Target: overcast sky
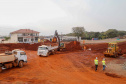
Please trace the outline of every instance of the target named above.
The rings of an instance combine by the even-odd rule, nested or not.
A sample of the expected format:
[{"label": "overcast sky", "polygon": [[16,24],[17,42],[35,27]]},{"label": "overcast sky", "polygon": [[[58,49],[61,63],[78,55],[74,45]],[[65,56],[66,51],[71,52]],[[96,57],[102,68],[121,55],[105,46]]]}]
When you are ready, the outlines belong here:
[{"label": "overcast sky", "polygon": [[62,32],[64,34],[72,32],[72,27],[80,26],[85,28],[86,31],[105,31],[109,29],[126,30],[126,0],[0,0],[0,35],[9,35],[10,32],[20,29],[32,29],[41,32],[40,35],[53,35],[55,30],[57,30],[59,34]]}]

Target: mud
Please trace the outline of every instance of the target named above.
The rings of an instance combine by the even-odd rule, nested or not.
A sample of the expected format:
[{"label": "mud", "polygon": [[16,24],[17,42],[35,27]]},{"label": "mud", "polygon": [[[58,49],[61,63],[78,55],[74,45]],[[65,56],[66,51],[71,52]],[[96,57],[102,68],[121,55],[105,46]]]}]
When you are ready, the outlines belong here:
[{"label": "mud", "polygon": [[73,41],[67,44],[66,45],[66,51],[73,51],[82,50],[82,46],[81,48],[80,43],[81,42]]},{"label": "mud", "polygon": [[[115,73],[109,73],[109,70],[107,70],[107,67],[105,71],[102,70],[102,62],[101,62],[103,58],[106,58],[106,62],[109,63],[114,60],[117,60],[118,63],[122,63],[121,59],[124,59],[126,55],[122,56],[123,58],[110,58],[104,57],[103,53],[107,48],[107,43],[97,44],[91,44],[85,45],[87,49],[87,50],[83,50],[82,49],[82,48],[78,42],[71,42],[66,46],[66,50],[69,52],[64,52],[56,51],[58,52],[54,55],[51,55],[47,57],[41,57],[37,56],[37,51],[36,51],[38,46],[44,44],[48,45],[46,44],[57,45],[49,42],[44,42],[46,43],[30,44],[0,44],[0,47],[4,47],[4,49],[13,50],[11,49],[19,48],[23,49],[26,53],[28,58],[28,63],[23,65],[25,66],[22,68],[17,68],[19,67],[8,69],[3,70],[1,74],[0,72],[0,84],[44,84],[85,84],[83,83],[90,84],[126,84],[126,77],[120,76]],[[97,56],[98,57],[99,63],[98,69],[95,73],[94,60]],[[125,43],[124,44],[120,44],[121,48]],[[91,48],[91,50],[88,50],[89,49],[87,48]]]}]

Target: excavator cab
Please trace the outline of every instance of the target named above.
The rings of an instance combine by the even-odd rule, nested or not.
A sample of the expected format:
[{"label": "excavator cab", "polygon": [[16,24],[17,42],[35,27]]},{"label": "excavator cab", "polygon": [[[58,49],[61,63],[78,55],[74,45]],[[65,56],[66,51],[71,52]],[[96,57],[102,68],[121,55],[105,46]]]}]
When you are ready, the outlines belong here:
[{"label": "excavator cab", "polygon": [[52,40],[53,43],[56,43],[57,42],[57,38],[55,37],[53,37]]}]

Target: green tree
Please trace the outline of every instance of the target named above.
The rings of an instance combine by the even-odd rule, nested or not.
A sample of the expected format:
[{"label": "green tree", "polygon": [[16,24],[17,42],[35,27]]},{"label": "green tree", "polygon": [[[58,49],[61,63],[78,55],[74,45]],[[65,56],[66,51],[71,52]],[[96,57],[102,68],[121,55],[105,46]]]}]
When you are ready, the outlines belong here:
[{"label": "green tree", "polygon": [[118,31],[115,29],[110,29],[105,32],[105,33],[109,39],[110,38],[117,37],[118,35]]},{"label": "green tree", "polygon": [[95,32],[94,34],[94,38],[99,38],[100,32]]},{"label": "green tree", "polygon": [[73,27],[72,30],[73,34],[78,37],[79,40],[79,37],[83,37],[85,32],[85,31],[84,27]]},{"label": "green tree", "polygon": [[11,38],[10,37],[4,37],[6,41],[7,40]]},{"label": "green tree", "polygon": [[126,35],[126,31],[118,31],[118,36],[121,36]]}]

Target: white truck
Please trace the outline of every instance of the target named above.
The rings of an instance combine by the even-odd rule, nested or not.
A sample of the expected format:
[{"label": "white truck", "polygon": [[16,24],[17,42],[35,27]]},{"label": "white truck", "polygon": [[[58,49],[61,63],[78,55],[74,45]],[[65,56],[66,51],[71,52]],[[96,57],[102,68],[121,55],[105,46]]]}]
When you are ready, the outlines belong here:
[{"label": "white truck", "polygon": [[56,50],[57,52],[58,46],[54,46],[48,45],[50,46],[46,45],[41,45],[43,46],[39,46],[38,49],[37,54],[40,56],[49,56],[51,54],[55,54]]},{"label": "white truck", "polygon": [[21,68],[23,67],[23,63],[26,62],[27,64],[27,57],[25,52],[18,49],[17,49],[15,50],[14,50],[10,52],[1,53],[0,56],[0,73],[2,70],[2,68],[6,68],[6,69],[18,66]]}]

